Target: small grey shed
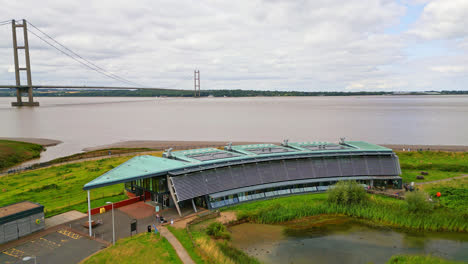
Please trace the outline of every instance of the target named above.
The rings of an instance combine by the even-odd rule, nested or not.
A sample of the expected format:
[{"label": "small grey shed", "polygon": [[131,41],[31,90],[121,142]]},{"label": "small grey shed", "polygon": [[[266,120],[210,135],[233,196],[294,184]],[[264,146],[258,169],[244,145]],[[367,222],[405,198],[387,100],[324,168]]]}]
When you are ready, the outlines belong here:
[{"label": "small grey shed", "polygon": [[44,206],[40,205],[40,204],[27,201],[21,202],[5,206],[0,208],[0,244],[17,239],[37,231],[44,229]]}]

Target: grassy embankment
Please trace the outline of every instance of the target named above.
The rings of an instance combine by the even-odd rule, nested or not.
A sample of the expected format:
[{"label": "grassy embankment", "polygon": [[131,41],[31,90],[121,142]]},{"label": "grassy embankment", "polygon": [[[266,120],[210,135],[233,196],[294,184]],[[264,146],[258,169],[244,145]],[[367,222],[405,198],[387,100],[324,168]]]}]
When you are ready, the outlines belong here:
[{"label": "grassy embankment", "polygon": [[326,214],[340,214],[372,221],[374,223],[394,227],[436,231],[441,231],[468,232],[468,225],[467,216],[460,211],[442,207],[437,208],[430,212],[424,213],[411,213],[407,210],[405,201],[374,195],[370,195],[368,201],[360,204],[355,204],[343,205],[326,203],[327,193],[322,194],[310,194],[278,198],[274,199],[238,205],[233,207],[224,209],[236,212],[239,219],[247,219],[252,222],[261,223],[278,223],[315,215]]},{"label": "grassy embankment", "polygon": [[397,256],[392,256],[392,258],[386,263],[389,264],[461,264],[465,262],[463,262],[447,260],[440,258],[432,256],[407,255],[395,255]]},{"label": "grassy embankment", "polygon": [[198,264],[203,264],[207,263],[201,256],[200,252],[198,250],[193,244],[186,229],[176,228],[171,226],[167,226],[169,231],[174,235],[186,250],[194,262]]},{"label": "grassy embankment", "polygon": [[[188,238],[190,245],[193,249],[192,252],[207,263],[232,264],[259,264],[260,262],[256,259],[239,250],[231,245],[228,238],[226,239],[217,239],[208,235],[206,231],[207,231],[208,226],[216,221],[215,219],[209,219],[196,224],[190,225],[189,229],[190,235]],[[187,230],[175,229],[178,234],[188,235]],[[191,238],[196,245],[196,248],[192,245]],[[183,247],[187,248],[184,242]],[[187,241],[187,238],[183,239]]]},{"label": "grassy embankment", "polygon": [[150,263],[173,264],[182,263],[171,244],[168,242],[166,238],[160,236],[160,234],[148,233],[143,233],[134,236],[118,240],[115,246],[109,247],[89,257],[81,262],[81,264],[114,263],[124,264],[129,263]]},{"label": "grassy embankment", "polygon": [[11,167],[28,160],[40,157],[40,153],[45,149],[41,145],[23,142],[4,140],[0,140],[0,170],[2,170]]},{"label": "grassy embankment", "polygon": [[[82,189],[85,184],[122,163],[132,157],[119,157],[113,158],[90,161],[40,169],[23,173],[7,175],[0,178],[0,207],[9,204],[26,200],[37,202],[45,206],[45,213],[47,217],[71,210],[77,210],[85,213],[87,206],[87,193]],[[125,199],[123,184],[115,185],[96,189],[91,191],[92,207],[104,205],[106,201],[117,201]]]},{"label": "grassy embankment", "polygon": [[69,156],[63,157],[58,158],[50,161],[49,163],[52,164],[75,161],[79,160],[84,159],[99,157],[104,157],[110,154],[109,153],[110,151],[111,155],[114,155],[132,153],[152,151],[158,151],[150,148],[109,148],[111,149],[106,149],[90,151],[89,152],[77,153]]},{"label": "grassy embankment", "polygon": [[[404,182],[423,182],[439,180],[454,177],[465,175],[468,175],[468,152],[454,152],[426,151],[416,152],[396,152],[399,158],[402,171],[402,177]],[[421,174],[421,170],[429,173],[429,175],[425,176],[423,180],[416,179],[416,176]]]}]

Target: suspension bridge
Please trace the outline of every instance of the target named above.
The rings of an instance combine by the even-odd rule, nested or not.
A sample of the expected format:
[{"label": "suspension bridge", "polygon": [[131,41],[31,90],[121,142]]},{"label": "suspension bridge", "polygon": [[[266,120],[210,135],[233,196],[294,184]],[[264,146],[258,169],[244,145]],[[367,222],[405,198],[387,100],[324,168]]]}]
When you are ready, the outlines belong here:
[{"label": "suspension bridge", "polygon": [[[13,85],[0,85],[0,89],[3,88],[16,89],[16,102],[12,102],[12,106],[39,106],[39,102],[34,101],[33,93],[33,89],[39,89],[43,88],[52,89],[108,89],[106,90],[123,89],[127,90],[134,89],[161,90],[177,90],[168,88],[180,83],[181,82],[165,87],[151,87],[135,82],[109,71],[80,55],[76,52],[67,47],[45,32],[38,27],[23,18],[22,20],[8,20],[0,22],[0,26],[6,26],[11,25],[12,30],[14,65],[15,79],[16,83]],[[32,81],[28,33],[30,33],[49,46],[55,49],[62,54],[70,58],[86,69],[94,71],[107,78],[122,84],[125,86],[81,86],[59,85],[34,85]],[[200,97],[200,70],[195,70],[193,75],[194,85],[194,97]],[[20,65],[20,58],[19,50],[24,50],[24,65]],[[26,83],[22,84],[22,74],[24,71],[26,75]],[[19,44],[19,34],[23,37],[22,45]],[[23,102],[23,94],[27,94],[28,100]],[[22,29],[22,33],[18,34],[18,29]],[[181,81],[188,80],[186,78]]]}]

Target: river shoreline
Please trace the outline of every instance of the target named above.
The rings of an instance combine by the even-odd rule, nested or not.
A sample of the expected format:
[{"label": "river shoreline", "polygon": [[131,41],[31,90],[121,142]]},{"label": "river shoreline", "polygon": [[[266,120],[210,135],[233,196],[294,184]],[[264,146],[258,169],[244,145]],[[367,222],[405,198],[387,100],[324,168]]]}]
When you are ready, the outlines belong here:
[{"label": "river shoreline", "polygon": [[0,140],[4,140],[15,141],[31,143],[41,145],[44,147],[48,147],[55,146],[59,144],[63,143],[63,141],[51,139],[41,138],[37,138],[17,137],[0,137]]},{"label": "river shoreline", "polygon": [[[176,150],[181,149],[187,149],[209,147],[223,147],[227,145],[228,141],[171,141],[149,140],[134,140],[132,141],[124,141],[111,144],[85,148],[83,151],[90,151],[114,148],[150,148],[160,150],[171,148]],[[393,149],[394,151],[423,150],[439,151],[458,152],[468,152],[468,146],[444,145],[418,145],[396,144],[377,144],[385,147]],[[237,142],[231,142],[235,145],[262,144],[268,143],[275,144],[280,144],[280,142],[269,142],[239,141]]]},{"label": "river shoreline", "polygon": [[[83,149],[84,152],[114,148],[149,148],[157,150],[164,150],[170,148],[177,150],[184,149],[189,149],[209,147],[225,147],[230,141],[187,141],[179,140],[181,141],[167,140],[130,140],[128,141],[123,141],[110,144],[88,147]],[[468,146],[460,145],[422,145],[400,144],[377,144],[392,149],[395,151],[407,151],[426,150],[437,151],[460,152],[468,152]],[[45,147],[51,147],[63,143],[63,141],[53,139],[21,137],[0,137],[0,140],[5,140],[18,141],[32,143],[41,145]],[[268,142],[246,141],[236,141],[231,143],[234,145],[263,144],[282,144],[279,142]]]}]

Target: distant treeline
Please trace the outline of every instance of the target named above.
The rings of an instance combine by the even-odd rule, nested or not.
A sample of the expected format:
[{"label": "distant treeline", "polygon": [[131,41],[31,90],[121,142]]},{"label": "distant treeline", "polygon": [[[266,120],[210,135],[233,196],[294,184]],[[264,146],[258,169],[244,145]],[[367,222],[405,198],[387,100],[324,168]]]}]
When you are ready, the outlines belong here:
[{"label": "distant treeline", "polygon": [[[247,90],[201,90],[201,96],[204,97],[210,96],[217,97],[244,97],[267,96],[345,96],[368,95],[391,95],[395,94],[408,95],[446,94],[468,94],[468,91],[445,91],[437,92],[433,91],[423,92],[407,92],[403,93],[399,92],[367,92],[363,91],[355,92],[312,92],[290,91],[269,91]],[[172,97],[193,97],[194,92],[190,90],[114,90],[68,90],[46,89],[42,89],[38,90],[34,90],[34,96],[41,97],[41,96],[54,97],[58,96],[75,97],[96,97],[100,96],[117,97],[157,97],[161,96]],[[0,89],[0,97],[16,96],[16,93],[14,89]]]}]

